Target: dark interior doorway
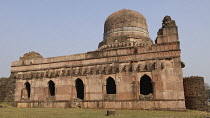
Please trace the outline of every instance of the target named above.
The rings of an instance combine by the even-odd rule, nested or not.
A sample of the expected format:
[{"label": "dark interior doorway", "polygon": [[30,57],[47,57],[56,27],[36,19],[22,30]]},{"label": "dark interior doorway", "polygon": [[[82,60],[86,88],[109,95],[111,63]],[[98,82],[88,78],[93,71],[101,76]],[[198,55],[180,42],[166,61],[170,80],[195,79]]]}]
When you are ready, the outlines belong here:
[{"label": "dark interior doorway", "polygon": [[50,96],[55,96],[55,84],[51,79],[48,83],[49,87],[49,90]]},{"label": "dark interior doorway", "polygon": [[106,84],[106,88],[107,94],[116,94],[116,86],[115,82],[113,78],[109,77],[107,80]]},{"label": "dark interior doorway", "polygon": [[140,84],[140,94],[147,95],[151,93],[153,93],[153,89],[152,82],[150,77],[146,75],[145,75],[141,77]]},{"label": "dark interior doorway", "polygon": [[77,98],[84,100],[84,85],[82,80],[81,79],[77,79],[76,82],[76,88],[77,94]]},{"label": "dark interior doorway", "polygon": [[29,82],[26,82],[25,85],[25,87],[27,91],[27,97],[30,98],[30,95],[31,87]]}]

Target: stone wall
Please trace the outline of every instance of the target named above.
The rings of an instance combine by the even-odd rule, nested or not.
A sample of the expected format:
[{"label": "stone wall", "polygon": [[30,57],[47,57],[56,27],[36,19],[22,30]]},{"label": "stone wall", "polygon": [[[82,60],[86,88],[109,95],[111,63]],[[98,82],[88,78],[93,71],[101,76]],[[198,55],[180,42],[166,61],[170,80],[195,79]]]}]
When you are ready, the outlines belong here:
[{"label": "stone wall", "polygon": [[[48,103],[49,98],[51,97],[49,81],[53,81],[55,89],[51,89],[55,92],[54,98],[54,102],[66,101],[71,102],[71,99],[78,98],[78,94],[82,93],[85,96],[80,99],[87,100],[98,100],[102,101],[111,100],[115,100],[116,104],[125,100],[132,100],[141,101],[146,98],[150,98],[158,101],[162,101],[160,104],[164,104],[172,109],[177,109],[174,107],[181,107],[179,109],[185,109],[184,93],[183,86],[182,70],[181,66],[179,42],[172,42],[174,43],[161,44],[157,44],[150,46],[133,46],[124,48],[120,48],[101,50],[80,54],[57,57],[35,59],[29,60],[20,60],[12,63],[12,76],[16,79],[15,100],[18,104],[18,108],[27,103],[38,102]],[[140,90],[141,88],[140,81],[144,76],[148,76],[153,86],[152,96],[146,96],[142,97]],[[116,87],[116,92],[114,96],[107,95],[107,79],[111,77],[113,79]],[[75,84],[78,79],[83,82],[84,91],[77,92],[77,84]],[[167,101],[179,101],[180,106],[172,106],[167,103]],[[156,109],[166,109],[162,107],[155,106]],[[30,87],[27,90],[26,83],[29,83]],[[125,104],[135,104],[132,102],[128,102]],[[100,103],[89,103],[95,105]],[[106,108],[111,108],[108,104]],[[135,108],[139,110],[143,108]],[[89,105],[84,108],[89,108]],[[175,104],[171,102],[170,104]]]},{"label": "stone wall", "polygon": [[0,81],[0,102],[7,102],[11,104],[11,105],[15,105],[14,100],[14,96],[15,84],[15,80],[10,78],[1,78]]},{"label": "stone wall", "polygon": [[192,76],[190,77],[186,77],[183,79],[184,85],[184,90],[185,96],[186,102],[185,100],[186,106],[187,109],[191,109],[205,111],[207,110],[207,99],[205,91],[204,83],[204,79],[205,78],[196,76]]},{"label": "stone wall", "polygon": [[59,101],[51,102],[41,101],[23,102],[18,102],[17,105],[18,108],[26,108],[24,107],[33,108],[81,108],[100,109],[123,109],[142,110],[179,110],[184,111],[185,109],[185,104],[183,104],[183,100],[132,100],[114,101],[113,100],[107,101],[97,100],[94,100],[90,101],[81,101],[80,103],[76,103],[68,101]]}]

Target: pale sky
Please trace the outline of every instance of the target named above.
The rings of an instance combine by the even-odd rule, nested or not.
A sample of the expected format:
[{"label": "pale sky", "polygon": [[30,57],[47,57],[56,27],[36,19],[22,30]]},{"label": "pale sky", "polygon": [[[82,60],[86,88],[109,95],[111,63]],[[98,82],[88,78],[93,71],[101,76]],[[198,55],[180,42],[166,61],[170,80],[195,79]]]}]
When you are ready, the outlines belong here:
[{"label": "pale sky", "polygon": [[1,54],[0,63],[0,77],[10,77],[11,61],[18,61],[20,56],[31,51],[39,52],[44,57],[51,57],[69,55],[88,52],[96,50],[99,42],[103,40],[103,27],[106,19],[111,13],[125,8],[139,12],[145,16],[149,29],[149,34],[152,40],[154,41],[157,35],[157,31],[161,26],[163,17],[167,15],[171,16],[174,21],[175,19],[179,32],[179,39],[181,43],[181,58],[184,63],[185,61],[186,66],[183,70],[183,76],[201,76],[205,78],[205,82],[210,83],[210,53],[209,55],[210,47],[210,0],[0,0],[0,56]]}]

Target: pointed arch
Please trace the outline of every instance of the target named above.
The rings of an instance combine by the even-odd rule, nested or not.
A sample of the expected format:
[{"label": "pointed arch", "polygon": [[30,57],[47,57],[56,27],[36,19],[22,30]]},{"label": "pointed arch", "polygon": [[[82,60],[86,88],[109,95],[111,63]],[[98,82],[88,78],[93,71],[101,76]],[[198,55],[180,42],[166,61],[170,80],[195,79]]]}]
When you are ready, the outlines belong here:
[{"label": "pointed arch", "polygon": [[146,75],[143,75],[140,80],[140,94],[147,95],[151,93],[153,93],[153,87],[152,82],[150,77]]},{"label": "pointed arch", "polygon": [[106,82],[106,90],[107,94],[116,94],[116,87],[115,80],[111,77],[109,77]]},{"label": "pointed arch", "polygon": [[50,96],[55,96],[55,84],[51,79],[48,83],[49,92]]},{"label": "pointed arch", "polygon": [[76,81],[76,84],[77,98],[84,100],[84,85],[82,80],[78,78],[79,79],[76,79],[75,83]]},{"label": "pointed arch", "polygon": [[27,92],[27,97],[30,98],[31,88],[31,86],[29,82],[26,82],[25,84],[25,88]]}]

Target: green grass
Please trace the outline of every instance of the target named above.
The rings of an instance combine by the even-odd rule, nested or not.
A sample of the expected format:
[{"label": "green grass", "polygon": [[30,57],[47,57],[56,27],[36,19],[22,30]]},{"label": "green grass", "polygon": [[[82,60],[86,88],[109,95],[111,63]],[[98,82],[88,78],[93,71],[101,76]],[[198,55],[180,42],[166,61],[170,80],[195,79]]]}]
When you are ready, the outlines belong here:
[{"label": "green grass", "polygon": [[106,110],[100,109],[83,109],[65,108],[67,109],[61,108],[19,108],[11,107],[8,105],[3,104],[4,107],[4,105],[7,107],[0,108],[0,118],[109,118],[107,117],[116,118],[203,118],[210,117],[210,113],[199,111],[192,110],[188,110],[183,112],[179,111],[159,111],[139,110],[116,110],[116,115],[114,116],[106,116]]}]

